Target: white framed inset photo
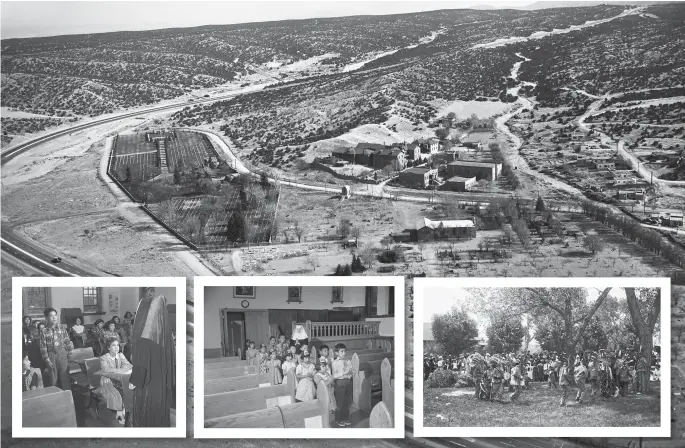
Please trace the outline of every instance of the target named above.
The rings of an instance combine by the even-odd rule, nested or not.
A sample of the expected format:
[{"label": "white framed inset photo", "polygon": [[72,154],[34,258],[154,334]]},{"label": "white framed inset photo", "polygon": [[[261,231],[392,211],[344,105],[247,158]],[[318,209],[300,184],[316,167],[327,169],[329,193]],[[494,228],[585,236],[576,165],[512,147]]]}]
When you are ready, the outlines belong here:
[{"label": "white framed inset photo", "polygon": [[641,437],[671,437],[671,359],[670,278],[614,278],[415,278],[414,283],[414,434],[418,437],[494,437],[504,432],[511,437]]},{"label": "white framed inset photo", "polygon": [[[204,333],[195,336],[194,388],[195,392],[194,438],[328,438],[333,439],[404,438],[404,414],[404,279],[400,277],[195,277],[195,326]],[[255,295],[246,309],[232,292],[236,288],[246,289],[254,286]]]},{"label": "white framed inset photo", "polygon": [[183,300],[186,296],[186,278],[130,277],[91,278],[87,277],[15,277],[12,281],[12,404],[12,438],[186,438],[186,314]]}]

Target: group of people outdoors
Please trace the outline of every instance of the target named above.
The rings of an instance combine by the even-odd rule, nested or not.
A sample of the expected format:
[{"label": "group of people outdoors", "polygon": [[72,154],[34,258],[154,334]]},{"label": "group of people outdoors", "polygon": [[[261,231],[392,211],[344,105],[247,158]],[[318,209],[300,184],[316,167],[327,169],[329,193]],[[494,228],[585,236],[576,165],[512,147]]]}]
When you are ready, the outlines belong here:
[{"label": "group of people outdoors", "polygon": [[335,420],[333,424],[339,427],[350,426],[349,412],[352,401],[352,361],[346,357],[346,347],[343,343],[336,344],[332,350],[326,344],[318,347],[316,359],[312,359],[311,353],[313,345],[309,346],[309,340],[303,327],[297,325],[290,340],[286,341],[285,335],[281,334],[278,338],[271,336],[267,345],[263,342],[258,350],[254,341],[248,340],[245,353],[248,365],[256,366],[261,374],[268,374],[273,385],[284,383],[287,379],[287,371],[293,371],[296,382],[296,393],[295,397],[297,401],[309,401],[317,398],[317,386],[323,383],[328,390],[330,407],[329,411],[335,413]]},{"label": "group of people outdoors", "polygon": [[645,358],[637,351],[615,351],[602,349],[597,352],[587,351],[573,355],[545,351],[534,354],[527,352],[517,356],[513,353],[492,355],[476,353],[445,357],[429,354],[424,357],[424,381],[428,379],[432,372],[441,369],[463,374],[472,381],[475,389],[475,398],[503,402],[502,394],[506,391],[511,393],[510,400],[515,401],[532,382],[547,383],[549,389],[561,389],[560,406],[565,406],[571,389],[576,389],[575,402],[582,403],[586,391],[593,402],[597,397],[608,398],[646,393],[650,379],[659,380],[659,353],[653,352],[653,364],[649,367]]},{"label": "group of people outdoors", "polygon": [[[154,288],[149,288],[153,291],[139,302],[138,310],[142,322],[135,322],[135,312],[126,312],[123,325],[116,316],[106,323],[99,318],[87,332],[78,316],[71,327],[58,323],[58,311],[51,307],[44,310],[45,321],[32,320],[28,315],[23,317],[22,391],[54,386],[70,391],[78,383],[71,378],[69,362],[74,348],[92,347],[95,356],[100,358],[100,371],[130,373],[129,389],[133,391],[134,410],[124,409],[124,387],[121,381],[102,375],[96,392],[104,398],[108,409],[114,411],[118,424],[139,427],[162,427],[170,425],[169,413],[175,378],[175,346],[166,311],[166,299],[162,296],[153,297]],[[158,301],[161,305],[150,306],[153,301]],[[125,417],[129,410],[131,418],[127,421]]]}]

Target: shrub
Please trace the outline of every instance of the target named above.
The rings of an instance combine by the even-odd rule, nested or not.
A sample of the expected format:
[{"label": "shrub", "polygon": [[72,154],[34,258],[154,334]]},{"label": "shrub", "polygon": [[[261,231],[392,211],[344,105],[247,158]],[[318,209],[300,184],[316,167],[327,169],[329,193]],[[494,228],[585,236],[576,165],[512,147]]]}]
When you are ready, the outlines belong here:
[{"label": "shrub", "polygon": [[379,261],[383,263],[392,263],[397,262],[398,257],[397,253],[393,250],[389,250],[382,253],[378,256]]},{"label": "shrub", "polygon": [[475,385],[471,376],[465,372],[456,372],[454,374],[456,382],[455,387],[471,387],[475,386]]},{"label": "shrub", "polygon": [[428,378],[429,388],[440,388],[453,387],[456,381],[454,376],[452,372],[448,370],[442,369],[438,369],[430,374]]}]

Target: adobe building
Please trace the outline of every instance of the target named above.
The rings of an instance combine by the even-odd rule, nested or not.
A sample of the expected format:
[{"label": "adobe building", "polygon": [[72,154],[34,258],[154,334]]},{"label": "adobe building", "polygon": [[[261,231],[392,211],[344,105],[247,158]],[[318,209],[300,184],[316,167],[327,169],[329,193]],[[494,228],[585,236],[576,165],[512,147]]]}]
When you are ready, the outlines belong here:
[{"label": "adobe building", "polygon": [[423,167],[416,167],[412,168],[406,169],[399,173],[399,183],[404,186],[411,187],[425,188],[429,186],[431,181],[437,177],[437,170]]},{"label": "adobe building", "polygon": [[475,177],[466,178],[468,177],[455,176],[450,178],[445,182],[444,186],[446,190],[462,192],[467,191],[473,186],[475,185],[477,181]]},{"label": "adobe building", "polygon": [[475,177],[477,181],[483,179],[491,181],[496,180],[501,172],[502,164],[498,164],[489,162],[456,161],[455,161],[447,164],[447,174],[451,177],[456,176],[468,178]]}]

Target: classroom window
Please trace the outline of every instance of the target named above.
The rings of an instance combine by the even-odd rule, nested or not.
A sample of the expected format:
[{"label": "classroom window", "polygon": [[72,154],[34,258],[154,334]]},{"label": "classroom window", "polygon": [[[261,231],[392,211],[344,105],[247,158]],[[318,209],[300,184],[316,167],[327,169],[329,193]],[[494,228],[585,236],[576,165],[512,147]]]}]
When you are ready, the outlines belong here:
[{"label": "classroom window", "polygon": [[83,309],[84,313],[98,313],[102,311],[101,289],[96,287],[83,287]]}]

